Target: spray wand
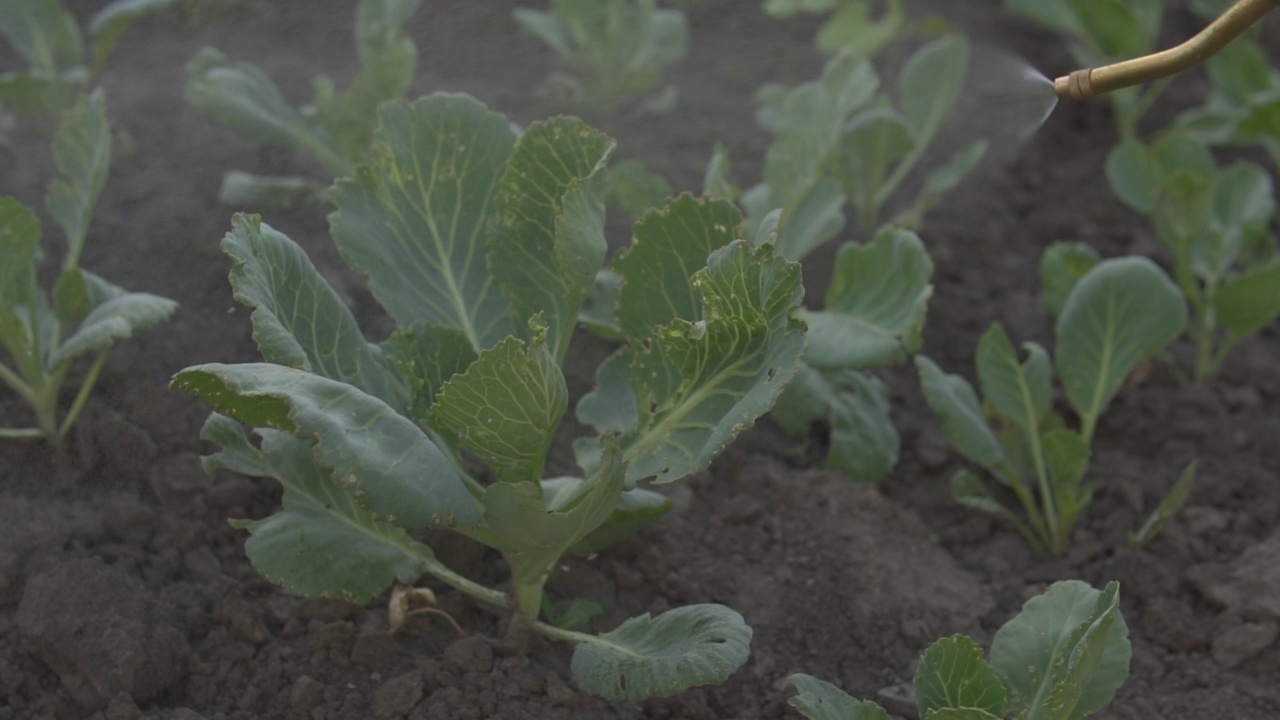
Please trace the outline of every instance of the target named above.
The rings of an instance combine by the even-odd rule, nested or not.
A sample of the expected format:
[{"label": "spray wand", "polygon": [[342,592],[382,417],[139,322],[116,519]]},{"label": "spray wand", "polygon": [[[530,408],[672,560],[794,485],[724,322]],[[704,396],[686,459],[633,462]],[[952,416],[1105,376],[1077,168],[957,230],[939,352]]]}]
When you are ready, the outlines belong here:
[{"label": "spray wand", "polygon": [[1054,81],[1055,91],[1059,98],[1080,100],[1114,90],[1148,82],[1178,73],[1201,63],[1217,52],[1278,5],[1280,0],[1239,0],[1199,33],[1178,46],[1148,55],[1098,67],[1077,70]]}]

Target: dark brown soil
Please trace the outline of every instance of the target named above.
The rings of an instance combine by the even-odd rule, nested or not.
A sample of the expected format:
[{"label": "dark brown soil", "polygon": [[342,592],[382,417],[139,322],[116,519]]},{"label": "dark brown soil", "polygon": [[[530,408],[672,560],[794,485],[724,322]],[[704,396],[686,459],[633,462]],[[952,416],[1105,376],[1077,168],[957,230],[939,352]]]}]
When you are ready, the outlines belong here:
[{"label": "dark brown soil", "polygon": [[[1134,647],[1132,676],[1103,717],[1246,720],[1280,717],[1280,452],[1280,334],[1275,327],[1241,347],[1207,388],[1182,386],[1162,361],[1124,392],[1099,429],[1093,475],[1102,485],[1064,560],[1037,558],[1011,529],[953,505],[945,487],[959,460],[949,452],[907,369],[888,372],[903,440],[902,464],[880,487],[861,486],[821,469],[822,447],[805,448],[764,421],[707,472],[669,489],[677,508],[654,527],[589,560],[568,560],[548,588],[556,598],[590,597],[608,608],[593,627],[606,630],[628,616],[693,602],[721,602],[738,609],[755,629],[751,661],[725,685],[632,705],[613,705],[577,691],[568,672],[569,647],[544,643],[526,657],[506,655],[485,640],[500,634],[501,619],[442,587],[439,600],[470,634],[464,639],[440,621],[389,638],[384,609],[293,598],[257,576],[227,519],[267,515],[280,501],[274,484],[200,470],[202,405],[165,389],[170,375],[190,363],[255,360],[247,311],[232,300],[218,244],[231,215],[214,197],[223,171],[314,172],[304,159],[254,145],[201,121],[183,102],[184,62],[206,43],[261,66],[296,102],[307,100],[310,75],[324,70],[342,82],[352,74],[351,2],[256,2],[199,26],[160,18],[131,33],[103,76],[114,126],[130,141],[99,204],[83,264],[122,286],[177,298],[183,305],[174,323],[118,346],[65,458],[38,444],[0,444],[0,718],[245,718],[793,718],[782,677],[808,671],[900,711],[916,655],[937,636],[966,631],[983,641],[1028,598],[1056,579],[1119,580]],[[1105,101],[1061,107],[1023,148],[1008,147],[932,216],[923,235],[938,267],[925,351],[945,368],[970,375],[977,337],[997,319],[1017,338],[1051,344],[1051,322],[1038,297],[1037,265],[1041,249],[1054,240],[1087,240],[1109,255],[1136,252],[1164,258],[1145,224],[1110,197],[1101,168],[1115,135]],[[768,81],[799,82],[815,75],[822,61],[808,45],[814,24],[772,21],[759,13],[759,0],[697,0],[690,57],[673,73],[681,101],[670,116],[597,120],[620,141],[619,158],[640,158],[682,190],[697,190],[714,141],[728,145],[741,183],[754,183],[769,138],[752,123],[754,89]],[[411,24],[421,55],[415,93],[465,90],[524,124],[556,112],[534,90],[554,62],[548,50],[519,33],[509,16],[516,0],[428,3]],[[996,0],[922,5],[950,17],[977,38],[1056,73],[1070,68],[1061,42],[1005,14]],[[267,220],[299,241],[377,336],[387,330],[360,279],[345,269],[328,239],[323,207],[269,213]],[[37,205],[51,171],[45,140],[30,132],[0,157],[0,191]],[[1126,538],[1193,457],[1200,461],[1200,479],[1186,509],[1146,551],[1126,550]],[[501,561],[469,544],[441,535],[437,551],[470,578],[501,584]],[[1203,81],[1186,80],[1151,115],[1155,127],[1203,93]],[[24,421],[24,407],[0,394],[0,425]],[[591,374],[586,363],[569,371],[579,392]],[[978,104],[973,112],[999,117],[1000,103]],[[584,339],[582,358],[599,358],[602,348]],[[1191,24],[1174,11],[1170,38]],[[626,224],[617,221],[613,245],[626,243]],[[1187,348],[1178,346],[1167,359],[1185,362]]]}]

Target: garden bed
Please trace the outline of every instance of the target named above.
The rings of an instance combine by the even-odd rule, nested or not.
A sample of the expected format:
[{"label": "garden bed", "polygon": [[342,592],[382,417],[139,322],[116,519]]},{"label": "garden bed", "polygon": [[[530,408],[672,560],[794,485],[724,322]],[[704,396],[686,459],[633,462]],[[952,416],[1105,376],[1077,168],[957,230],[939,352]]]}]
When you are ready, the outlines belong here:
[{"label": "garden bed", "polygon": [[[196,26],[160,17],[131,32],[102,75],[114,128],[126,139],[94,218],[83,265],[130,289],[172,297],[182,304],[174,321],[116,348],[63,458],[37,442],[0,444],[0,720],[8,718],[284,718],[796,718],[783,677],[805,671],[906,715],[914,659],[935,638],[963,631],[984,641],[1030,597],[1058,579],[1118,580],[1133,647],[1132,675],[1100,718],[1280,718],[1280,451],[1280,332],[1273,326],[1243,345],[1204,388],[1182,384],[1162,359],[1138,372],[1100,424],[1091,474],[1102,485],[1062,560],[1036,556],[1014,530],[952,503],[946,481],[963,462],[950,450],[909,368],[886,373],[903,444],[901,464],[879,486],[860,485],[822,467],[824,435],[801,441],[762,419],[703,474],[666,488],[675,510],[634,537],[589,558],[567,560],[547,586],[554,599],[591,598],[607,609],[592,625],[605,630],[636,614],[713,601],[737,609],[754,629],[750,661],[725,684],[634,704],[611,704],[577,690],[570,676],[568,646],[541,642],[525,657],[486,640],[502,635],[501,618],[443,586],[432,586],[468,636],[435,619],[389,637],[385,606],[297,599],[261,578],[245,557],[244,538],[226,519],[264,517],[280,504],[277,483],[201,470],[199,432],[208,408],[166,387],[173,373],[193,363],[256,361],[247,309],[234,302],[226,278],[230,263],[217,247],[232,214],[215,199],[222,172],[314,173],[300,157],[255,145],[202,121],[183,100],[184,63],[204,44],[259,65],[298,103],[315,72],[350,78],[351,2],[256,2]],[[1087,240],[1107,256],[1135,253],[1166,260],[1146,221],[1123,207],[1107,189],[1102,166],[1116,136],[1105,101],[1062,105],[1023,147],[1007,144],[929,217],[921,235],[937,268],[923,351],[943,367],[972,377],[973,348],[990,322],[1001,321],[1013,337],[1052,345],[1052,321],[1039,298],[1038,259],[1053,240]],[[669,115],[589,120],[619,141],[617,159],[640,159],[680,190],[697,192],[714,142],[726,144],[742,182],[757,177],[769,137],[753,123],[754,90],[769,80],[795,84],[817,75],[823,59],[810,45],[814,24],[772,20],[744,0],[692,2],[690,55],[671,75],[681,99]],[[467,92],[523,125],[558,112],[535,91],[555,59],[510,20],[515,1],[427,4],[409,24],[421,57],[412,96],[439,90]],[[996,0],[923,4],[915,10],[941,12],[976,39],[1058,74],[1072,68],[1060,41],[1006,14]],[[372,334],[390,330],[362,280],[343,264],[329,237],[323,206],[265,213],[267,221],[299,242]],[[0,155],[0,191],[37,206],[52,168],[46,141],[31,131]],[[1148,549],[1128,550],[1127,539],[1193,458],[1200,475],[1187,506]],[[498,585],[505,571],[497,555],[442,534],[432,544],[467,577]],[[580,334],[567,373],[574,398],[585,392],[607,345]],[[1152,111],[1153,124],[1196,100],[1204,89],[1188,79]],[[821,253],[805,262],[809,297],[818,298],[827,263]],[[0,426],[24,421],[26,408],[0,394]],[[573,455],[565,442],[553,449],[552,471],[570,470]],[[1000,99],[969,109],[999,127]],[[626,222],[609,222],[611,246],[628,243]],[[1194,25],[1170,12],[1170,39]],[[1167,358],[1185,362],[1189,348],[1179,344]]]}]

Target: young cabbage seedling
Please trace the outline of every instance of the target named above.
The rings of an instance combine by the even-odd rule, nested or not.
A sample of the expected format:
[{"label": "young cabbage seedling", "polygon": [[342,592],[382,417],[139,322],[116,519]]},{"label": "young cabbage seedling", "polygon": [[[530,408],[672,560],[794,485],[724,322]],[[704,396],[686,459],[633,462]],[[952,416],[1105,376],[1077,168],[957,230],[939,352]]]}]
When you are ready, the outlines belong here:
[{"label": "young cabbage seedling", "polygon": [[1160,240],[1174,253],[1176,280],[1194,310],[1188,333],[1197,350],[1192,378],[1199,384],[1215,375],[1230,352],[1244,340],[1280,316],[1280,256],[1270,226],[1277,210],[1272,179],[1260,166],[1242,161],[1220,171],[1208,149],[1197,141],[1173,132],[1150,146],[1129,139],[1113,150],[1108,160],[1107,175],[1116,193],[1127,205],[1151,218]]},{"label": "young cabbage seedling", "polygon": [[[1158,354],[1186,330],[1187,307],[1180,291],[1159,268],[1145,258],[1130,257],[1103,261],[1090,270],[1072,288],[1057,319],[1055,359],[1036,343],[1024,343],[1027,357],[1023,360],[998,322],[982,337],[975,357],[984,403],[968,382],[957,375],[947,375],[927,357],[917,355],[916,362],[927,403],[941,421],[946,438],[958,452],[984,468],[1016,496],[1026,517],[1025,522],[995,498],[976,474],[964,469],[952,478],[952,496],[961,503],[1009,520],[1035,549],[1058,556],[1066,551],[1077,518],[1091,500],[1095,485],[1085,481],[1097,422],[1133,369],[1140,363]],[[1067,399],[1080,421],[1080,430],[1070,430],[1052,409],[1052,378],[1055,367]],[[988,422],[988,414],[997,422],[994,428]]]},{"label": "young cabbage seedling", "polygon": [[[324,168],[329,177],[351,175],[367,151],[377,116],[376,109],[384,101],[403,98],[415,75],[418,49],[402,27],[420,6],[421,0],[361,0],[357,10],[355,40],[362,68],[345,90],[339,91],[329,77],[319,74],[313,81],[315,96],[312,106],[298,110],[289,105],[276,85],[257,66],[233,61],[215,49],[203,48],[188,64],[189,81],[186,93],[189,102],[205,119],[260,142],[293,148],[307,153]],[[237,171],[225,174],[219,200],[233,206],[285,205],[299,201],[324,200],[323,184],[304,177],[265,177]]]},{"label": "young cabbage seedling", "polygon": [[[959,634],[936,641],[922,655],[914,680],[919,720],[1002,720],[1007,717],[1047,720],[1078,720],[1107,706],[1128,676],[1132,650],[1127,627],[1119,609],[1118,582],[1110,582],[1101,592],[1078,580],[1055,582],[1045,593],[1029,600],[1020,613],[996,631],[988,659],[984,660],[982,647],[971,638]],[[875,702],[855,699],[832,684],[802,673],[787,678],[800,692],[788,702],[809,720],[890,720],[890,715]]]},{"label": "young cabbage seedling", "polygon": [[[51,299],[37,284],[37,271],[42,260],[40,223],[35,213],[12,197],[0,197],[0,311],[0,342],[7,351],[12,365],[0,361],[0,379],[30,405],[35,415],[34,427],[0,428],[0,439],[42,438],[60,447],[84,407],[104,365],[108,349],[116,342],[168,318],[177,307],[173,301],[146,293],[129,293],[77,265],[88,231],[93,209],[107,179],[111,154],[111,135],[102,91],[89,96],[81,96],[64,117],[52,143],[55,160],[63,176],[51,184],[45,201],[49,213],[61,229],[68,243]],[[59,418],[59,395],[76,358],[91,354],[94,359],[69,409]]]},{"label": "young cabbage seedling", "polygon": [[[583,475],[543,479],[548,453],[569,401],[561,366],[582,304],[606,255],[601,178],[613,141],[571,117],[536,123],[518,136],[510,121],[465,95],[440,95],[382,105],[369,162],[333,187],[332,233],[345,258],[368,277],[371,291],[400,328],[380,346],[365,341],[353,317],[294,243],[253,216],[237,215],[222,246],[235,261],[231,277],[237,299],[253,307],[254,335],[266,363],[194,366],[178,373],[173,384],[215,406],[203,436],[221,446],[207,465],[279,480],[286,487],[281,513],[241,525],[252,533],[245,550],[262,574],[295,593],[369,602],[396,582],[411,584],[426,574],[481,601],[514,611],[511,634],[523,642],[532,632],[577,643],[571,668],[583,688],[612,699],[643,698],[722,681],[746,660],[751,632],[736,611],[708,603],[635,618],[599,637],[539,620],[546,582],[565,552],[594,552],[667,511],[670,501],[636,482],[669,483],[704,468],[735,436],[769,408],[799,366],[806,330],[795,315],[803,296],[798,265],[742,240],[741,213],[729,203],[683,196],[644,216],[634,229],[635,242],[614,265],[620,284],[614,321],[626,343],[598,369],[598,388],[579,403],[578,419],[600,432],[576,443]],[[446,567],[411,532],[426,527],[447,527],[500,551],[512,572],[508,590],[483,586]],[[480,478],[464,470],[463,455],[482,461],[489,472]],[[233,417],[253,426],[261,442],[255,446]]]},{"label": "young cabbage seedling", "polygon": [[677,93],[674,86],[659,87],[668,68],[683,59],[687,51],[688,27],[684,12],[677,9],[659,8],[654,0],[551,0],[551,11],[517,9],[513,15],[521,27],[547,44],[577,74],[552,73],[545,84],[549,92],[581,110],[596,113],[610,113],[636,98],[643,98],[641,109],[652,112],[664,112],[674,106]]},{"label": "young cabbage seedling", "polygon": [[[881,225],[881,209],[922,156],[949,114],[965,74],[968,43],[955,35],[925,44],[910,57],[899,74],[896,101],[880,90],[878,74],[856,51],[845,49],[828,62],[820,79],[795,88],[765,87],[757,120],[779,137],[767,154],[763,182],[741,196],[751,234],[758,238],[775,238],[781,252],[798,260],[835,236],[844,225],[844,205],[857,207],[867,244],[848,243],[839,250],[823,310],[806,313],[805,318],[818,331],[811,334],[804,369],[780,399],[773,415],[787,430],[804,435],[815,421],[830,425],[828,465],[866,482],[879,480],[896,464],[900,440],[891,422],[886,386],[866,371],[903,361],[919,348],[931,287],[932,263],[915,233],[902,227],[919,224],[920,217],[959,183],[981,158],[986,142],[978,141],[929,174],[916,196],[893,222]],[[706,175],[705,192],[730,199],[737,194],[728,181],[728,158],[718,149]]]},{"label": "young cabbage seedling", "polygon": [[187,0],[118,0],[108,3],[95,13],[89,23],[89,34],[93,42],[91,50],[86,52],[84,36],[75,18],[59,0],[6,0],[0,4],[0,33],[26,63],[27,69],[0,74],[0,103],[8,103],[25,112],[60,118],[102,69],[129,27],[139,20]]},{"label": "young cabbage seedling", "polygon": [[[1095,67],[1150,54],[1158,38],[1165,4],[1162,0],[1005,0],[1006,7],[1067,38],[1069,51],[1078,67]],[[1171,81],[1166,79],[1138,88],[1126,88],[1108,93],[1118,130],[1122,138],[1135,137],[1138,122]]]}]

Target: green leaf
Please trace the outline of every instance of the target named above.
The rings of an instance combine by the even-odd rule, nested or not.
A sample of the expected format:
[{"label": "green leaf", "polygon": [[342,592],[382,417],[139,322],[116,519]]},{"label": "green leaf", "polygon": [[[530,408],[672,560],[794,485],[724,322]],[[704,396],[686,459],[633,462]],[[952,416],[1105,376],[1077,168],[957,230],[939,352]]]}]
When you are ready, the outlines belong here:
[{"label": "green leaf", "polygon": [[597,273],[587,299],[579,315],[579,322],[590,331],[603,339],[611,341],[622,341],[624,337],[621,329],[616,320],[616,309],[622,281],[621,277],[611,269],[606,268]]},{"label": "green leaf", "polygon": [[555,606],[544,592],[541,613],[553,626],[572,631],[584,628],[591,619],[603,612],[603,607],[596,602],[580,598],[574,599],[568,608],[562,613],[555,612]]},{"label": "green leaf", "polygon": [[6,259],[0,265],[0,340],[20,367],[37,373],[42,361],[37,329],[39,308],[45,303],[37,283],[36,275],[41,255],[40,250],[41,228],[39,220],[32,210],[11,197],[0,196],[0,256]]},{"label": "green leaf", "polygon": [[182,0],[115,0],[96,12],[90,20],[89,31],[94,40],[92,67],[95,73],[103,68],[107,60],[114,51],[124,33],[138,21],[161,12],[173,6],[182,4]]},{"label": "green leaf", "polygon": [[804,347],[805,327],[794,315],[804,295],[798,265],[775,255],[771,247],[755,248],[740,239],[712,254],[705,267],[689,280],[704,306],[703,321],[675,320],[632,346],[629,377],[638,397],[639,422],[636,432],[624,439],[631,481],[654,475],[657,483],[669,482],[704,468],[743,430],[770,409],[784,386],[798,370]]},{"label": "green leaf", "polygon": [[579,644],[570,663],[575,679],[584,690],[614,701],[670,696],[692,687],[722,683],[747,660],[752,632],[738,613],[721,605],[701,604],[672,609],[652,619],[648,613],[627,621],[614,630]]},{"label": "green leaf", "polygon": [[[573,554],[585,556],[600,551],[633,534],[668,512],[673,506],[673,502],[662,494],[642,488],[632,488],[621,493],[616,506],[605,521],[570,549]],[[580,492],[580,486],[587,481],[576,477],[561,477],[542,481],[543,499],[549,507],[563,505],[561,497]]]},{"label": "green leaf", "polygon": [[900,440],[890,417],[888,388],[879,379],[851,369],[817,370],[805,363],[795,378],[787,385],[771,413],[771,417],[790,433],[805,436],[813,423],[823,421],[829,428],[828,453],[825,466],[841,471],[862,482],[878,482],[897,464]]},{"label": "green leaf", "polygon": [[507,302],[489,275],[485,261],[487,234],[499,214],[494,201],[516,138],[508,120],[466,95],[434,94],[410,104],[400,100],[382,105],[368,164],[360,167],[354,178],[338,180],[331,194],[338,211],[330,216],[331,231],[346,260],[369,277],[372,293],[402,328],[421,323],[456,328],[464,333],[477,353],[513,333]]},{"label": "green leaf", "polygon": [[1101,592],[1076,579],[1054,583],[1043,595],[1028,600],[1020,613],[997,631],[991,648],[990,662],[1011,693],[1011,711],[1020,716],[1078,719],[1105,706],[1128,675],[1131,652],[1127,627],[1118,609],[1118,585],[1112,582]]},{"label": "green leaf", "polygon": [[906,118],[889,106],[874,106],[855,115],[846,125],[834,156],[837,167],[837,175],[841,180],[845,193],[857,209],[865,227],[874,227],[878,223],[880,206],[880,191],[894,166],[916,148],[914,133]]},{"label": "green leaf", "polygon": [[431,425],[457,437],[461,445],[485,461],[504,482],[536,481],[541,477],[546,455],[567,406],[567,390],[563,375],[548,350],[545,331],[542,327],[528,344],[516,337],[509,337],[482,352],[464,373],[456,375],[443,386],[431,411]]},{"label": "green leaf", "polygon": [[622,347],[597,367],[595,375],[596,386],[594,391],[583,396],[576,407],[577,418],[581,422],[592,426],[600,433],[611,432],[625,434],[634,430],[639,422],[639,414],[636,394],[630,382],[630,369],[634,353],[632,347]]},{"label": "green leaf", "polygon": [[80,64],[83,57],[83,40],[74,16],[64,8],[60,0],[7,0],[0,4],[0,33],[27,62],[37,76],[54,78],[60,75],[62,70]]},{"label": "green leaf", "polygon": [[513,16],[518,25],[527,32],[541,40],[555,51],[562,60],[572,63],[574,58],[574,52],[567,29],[550,13],[522,8],[518,8],[513,12]]},{"label": "green leaf", "polygon": [[234,260],[230,278],[236,300],[252,309],[253,338],[266,361],[303,370],[354,386],[401,411],[405,405],[405,391],[377,346],[366,341],[350,311],[320,274],[300,247],[285,235],[262,223],[257,216],[238,214],[232,218],[232,229],[222,241],[222,250]]},{"label": "green leaf", "polygon": [[331,140],[324,131],[289,105],[277,87],[263,72],[251,64],[234,62],[213,48],[203,48],[188,64],[187,99],[206,120],[258,141],[305,150],[312,153],[334,174],[349,170],[347,160],[336,156],[331,148]]},{"label": "green leaf", "polygon": [[1160,179],[1159,170],[1152,163],[1146,146],[1135,138],[1125,138],[1109,152],[1106,165],[1106,175],[1113,191],[1119,199],[1131,208],[1144,214],[1150,213],[1154,205],[1156,192]]},{"label": "green leaf", "polygon": [[633,219],[637,219],[650,209],[661,207],[674,194],[670,183],[662,176],[648,171],[642,162],[633,160],[618,163],[608,168],[604,178],[604,197],[607,204],[619,206],[624,213]]},{"label": "green leaf", "polygon": [[919,347],[932,287],[930,281],[934,267],[918,236],[908,230],[886,230],[865,246],[852,243],[841,246],[826,297],[826,309],[820,312],[806,312],[801,315],[810,327],[810,341],[805,361],[816,368],[849,368],[868,369],[902,361]]},{"label": "green leaf", "polygon": [[928,144],[942,126],[963,87],[968,67],[969,46],[967,40],[958,35],[950,35],[924,45],[909,58],[899,75],[897,85],[901,109],[908,124],[913,131],[917,148]]},{"label": "green leaf", "polygon": [[903,34],[908,19],[902,0],[891,0],[884,4],[879,16],[872,17],[872,2],[868,0],[848,0],[839,4],[832,15],[819,31],[815,41],[820,50],[827,53],[836,52],[845,47],[855,48],[863,57],[872,58],[890,42]]},{"label": "green leaf", "polygon": [[987,139],[980,139],[972,143],[952,156],[942,165],[929,172],[909,211],[899,215],[898,223],[910,223],[916,227],[923,222],[923,216],[948,195],[957,188],[964,179],[975,170],[985,155],[989,145]]},{"label": "green leaf", "polygon": [[618,296],[617,319],[624,336],[639,337],[651,333],[654,327],[679,319],[697,321],[703,318],[703,305],[689,278],[706,265],[709,254],[742,237],[742,215],[729,201],[700,199],[684,193],[659,209],[646,214],[633,228],[634,243],[613,262],[613,269],[623,280]]},{"label": "green leaf", "polygon": [[1025,362],[1020,362],[1015,348],[1001,325],[996,323],[981,337],[975,358],[983,396],[996,412],[1014,422],[1024,433],[1038,434],[1041,422],[1050,409],[1052,386],[1052,365],[1048,353],[1037,343],[1025,343],[1023,347],[1029,353]]},{"label": "green leaf", "polygon": [[53,142],[54,156],[62,176],[50,185],[46,200],[47,208],[66,236],[68,244],[68,252],[63,264],[64,269],[75,266],[78,262],[96,202],[105,184],[111,158],[111,133],[106,116],[105,95],[99,90],[87,97],[80,97],[63,119]]},{"label": "green leaf", "polygon": [[702,190],[703,195],[708,198],[733,201],[739,196],[739,190],[732,183],[730,177],[732,163],[729,157],[727,150],[722,143],[717,142],[713,150],[712,158],[708,162],[704,175]]},{"label": "green leaf", "polygon": [[362,0],[358,8],[356,36],[362,68],[344,91],[337,92],[327,77],[322,76],[315,78],[316,94],[313,115],[333,139],[345,157],[358,158],[366,152],[375,124],[378,107],[381,103],[402,98],[412,83],[418,60],[416,46],[401,27],[420,6],[420,0]]},{"label": "green leaf", "polygon": [[850,696],[832,684],[805,674],[794,674],[786,677],[785,682],[796,686],[799,694],[788,699],[788,704],[795,708],[803,715],[811,720],[890,720],[890,715],[875,702],[858,700]]},{"label": "green leaf", "polygon": [[581,307],[603,262],[607,246],[603,233],[604,213],[602,194],[604,165],[615,144],[610,138],[572,118],[561,118],[534,124],[519,138],[499,188],[500,229],[490,243],[489,270],[510,303],[517,334],[526,334],[529,320],[543,312],[549,327],[549,345],[556,360],[563,359]]},{"label": "green leaf", "polygon": [[1215,184],[1213,176],[1180,170],[1164,178],[1158,190],[1153,212],[1158,237],[1174,251],[1179,272],[1194,271],[1203,276],[1219,277],[1228,265],[1235,249],[1228,245],[1226,236],[1214,224],[1214,204]]},{"label": "green leaf", "polygon": [[973,640],[963,635],[955,635],[939,640],[930,645],[922,657],[914,679],[920,718],[932,718],[938,709],[980,709],[997,718],[1004,717],[1007,700],[1007,693],[997,674],[983,659],[983,649]]},{"label": "green leaf", "polygon": [[977,395],[970,384],[959,375],[947,375],[927,357],[919,354],[915,360],[927,404],[942,423],[944,434],[951,446],[966,457],[996,474],[1002,474],[1001,469],[1007,462],[999,441],[987,423]]},{"label": "green leaf", "polygon": [[332,468],[336,481],[358,483],[363,501],[372,512],[410,530],[432,525],[473,525],[480,519],[476,503],[451,463],[413,422],[395,412],[388,405],[352,386],[303,371],[266,363],[250,363],[237,365],[209,364],[187,368],[176,375],[171,385],[203,400],[219,411],[255,426],[285,431],[312,443],[317,462]]},{"label": "green leaf", "polygon": [[1014,526],[1036,547],[1040,547],[1040,540],[1031,533],[1025,523],[1015,514],[991,496],[981,478],[969,470],[960,470],[953,475],[949,483],[952,499],[967,507],[1000,517]]},{"label": "green leaf", "polygon": [[310,179],[294,176],[263,176],[237,171],[225,172],[219,188],[218,200],[221,204],[235,208],[290,207],[327,201],[328,188]]},{"label": "green leaf", "polygon": [[1131,371],[1141,362],[1160,352],[1185,332],[1187,320],[1186,304],[1180,291],[1158,267],[1145,258],[1129,257],[1103,261],[1079,281],[1065,304],[1056,324],[1056,367],[1067,398],[1083,421],[1082,433],[1087,443],[1098,418],[1112,400]]},{"label": "green leaf", "polygon": [[1130,535],[1130,546],[1139,550],[1152,542],[1183,506],[1189,497],[1196,478],[1197,462],[1193,461],[1186,466],[1173,486],[1136,532]]},{"label": "green leaf", "polygon": [[147,293],[128,293],[96,306],[85,318],[74,334],[69,337],[50,355],[47,365],[48,372],[52,372],[65,363],[85,353],[108,348],[120,339],[132,337],[134,333],[148,328],[169,318],[177,308],[177,302]]},{"label": "green leaf", "polygon": [[601,464],[591,477],[571,492],[560,493],[550,498],[544,498],[541,487],[537,482],[496,483],[487,487],[481,499],[484,515],[484,525],[463,531],[470,536],[500,551],[511,566],[513,579],[518,591],[522,587],[540,587],[561,557],[605,522],[617,506],[624,482],[625,468],[621,462],[616,437],[606,436]]},{"label": "green leaf", "polygon": [[359,484],[350,484],[335,477],[332,469],[317,462],[306,442],[285,433],[263,429],[261,451],[248,442],[239,423],[215,413],[206,422],[200,437],[221,446],[221,450],[204,458],[206,470],[221,466],[241,474],[276,478],[285,488],[282,511],[262,520],[234,522],[252,534],[244,546],[252,563],[264,576],[291,592],[313,598],[335,597],[359,604],[369,603],[395,581],[410,585],[423,573],[423,560],[434,557],[428,547],[410,538],[403,528],[369,510],[359,501]]},{"label": "green leaf", "polygon": [[1222,172],[1218,173],[1215,189],[1215,217],[1221,225],[1229,230],[1264,230],[1276,212],[1276,199],[1271,176],[1261,167],[1253,163],[1239,162]]},{"label": "green leaf", "polygon": [[1238,276],[1225,283],[1211,300],[1218,320],[1228,331],[1229,336],[1227,342],[1232,345],[1253,334],[1280,317],[1280,261]]},{"label": "green leaf", "polygon": [[1054,242],[1041,257],[1040,276],[1046,300],[1051,312],[1055,316],[1059,315],[1077,282],[1100,262],[1101,258],[1092,247],[1085,243]]},{"label": "green leaf", "polygon": [[409,386],[409,415],[424,426],[428,424],[430,407],[435,403],[438,392],[451,377],[466,370],[478,357],[464,333],[459,329],[434,325],[416,325],[410,328],[398,330],[384,343],[383,352]]}]

